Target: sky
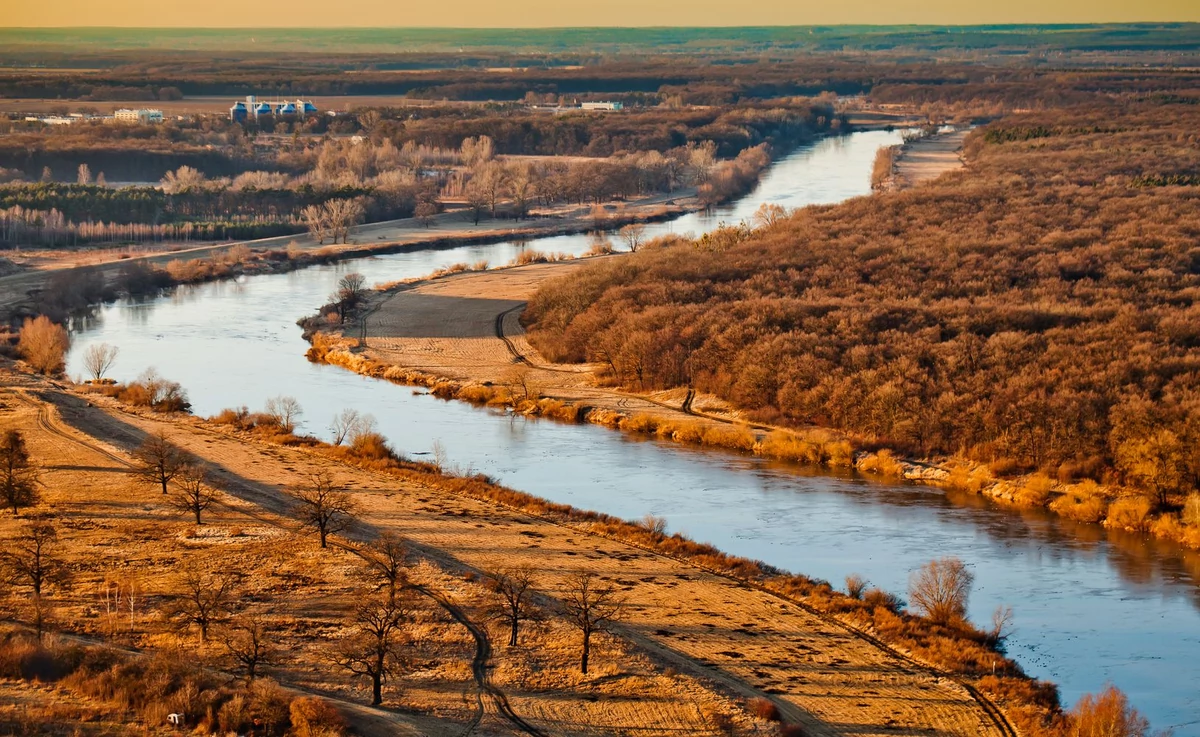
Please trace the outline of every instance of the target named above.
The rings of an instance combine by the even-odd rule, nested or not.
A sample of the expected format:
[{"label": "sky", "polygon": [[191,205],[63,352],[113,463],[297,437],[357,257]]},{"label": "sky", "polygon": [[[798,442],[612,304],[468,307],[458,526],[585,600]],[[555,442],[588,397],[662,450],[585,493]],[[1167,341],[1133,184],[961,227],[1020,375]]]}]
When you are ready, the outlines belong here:
[{"label": "sky", "polygon": [[413,0],[355,0],[349,3],[311,0],[63,0],[0,0],[0,27],[106,26],[117,27],[474,27],[671,26],[823,25],[828,24],[949,24],[1130,22],[1137,21],[1200,21],[1200,0],[1009,0],[983,3],[972,0],[924,0],[915,3],[898,0],[857,0],[853,3],[824,0],[657,0],[455,0],[443,3],[417,2]]}]

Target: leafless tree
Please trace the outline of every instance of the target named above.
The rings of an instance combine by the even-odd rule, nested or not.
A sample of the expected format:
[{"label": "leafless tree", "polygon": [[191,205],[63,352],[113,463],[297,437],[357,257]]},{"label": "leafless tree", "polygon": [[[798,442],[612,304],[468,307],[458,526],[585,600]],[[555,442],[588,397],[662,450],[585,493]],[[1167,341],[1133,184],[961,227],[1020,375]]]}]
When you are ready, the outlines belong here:
[{"label": "leafless tree", "polygon": [[164,495],[168,493],[168,484],[195,462],[193,457],[173,444],[168,440],[165,431],[161,430],[157,433],[149,436],[133,453],[135,464],[130,473],[144,482],[160,486]]},{"label": "leafless tree", "polygon": [[81,163],[77,169],[77,184],[82,185],[87,185],[91,184],[92,178],[90,167],[85,163]]},{"label": "leafless tree", "polygon": [[644,242],[645,228],[644,224],[638,223],[631,223],[621,228],[619,234],[630,252],[636,252]]},{"label": "leafless tree", "polygon": [[488,210],[489,199],[488,194],[484,189],[480,183],[473,179],[465,185],[464,194],[467,206],[465,213],[466,218],[470,220],[477,225],[483,216]]},{"label": "leafless tree", "polygon": [[310,205],[301,210],[301,217],[313,238],[314,237],[320,246],[328,235],[329,227],[324,209],[318,205]]},{"label": "leafless tree", "polygon": [[349,229],[361,221],[365,213],[362,204],[356,200],[348,199],[328,200],[324,206],[327,221],[335,244],[341,236],[343,243],[348,242]]},{"label": "leafless tree", "polygon": [[591,638],[594,633],[606,631],[616,622],[621,620],[625,615],[626,603],[615,587],[599,582],[595,575],[586,571],[580,571],[571,578],[563,598],[563,602],[568,616],[582,634],[580,667],[583,674],[588,672]]},{"label": "leafless tree", "polygon": [[206,643],[211,628],[227,619],[231,611],[237,579],[231,572],[223,571],[210,573],[199,570],[195,565],[195,561],[190,561],[180,579],[175,590],[175,596],[168,609],[168,613],[180,627],[185,629],[194,626],[198,629],[200,645]]},{"label": "leafless tree", "polygon": [[33,506],[40,500],[38,471],[31,460],[24,437],[19,430],[7,430],[0,438],[0,502],[11,509],[14,515],[18,514],[21,507]]},{"label": "leafless tree", "polygon": [[434,224],[436,215],[438,214],[438,207],[436,203],[428,201],[424,201],[417,204],[414,210],[414,216],[424,227],[429,228]]},{"label": "leafless tree", "polygon": [[358,508],[351,496],[341,487],[335,483],[329,471],[322,470],[311,475],[306,485],[294,491],[293,495],[299,504],[298,514],[303,525],[316,529],[318,533],[321,547],[326,549],[328,535],[341,531],[351,524]]},{"label": "leafless tree", "polygon": [[515,647],[518,643],[518,635],[521,622],[534,619],[539,615],[531,601],[535,577],[534,569],[527,566],[518,566],[498,570],[490,575],[491,581],[490,589],[498,596],[494,614],[509,626],[509,646]]},{"label": "leafless tree", "polygon": [[280,396],[266,400],[264,412],[280,430],[281,432],[289,434],[295,430],[303,411],[299,402],[295,398],[287,396]]},{"label": "leafless tree", "polygon": [[365,602],[357,608],[354,618],[355,631],[338,646],[337,662],[350,673],[369,678],[372,686],[372,706],[379,706],[382,702],[382,687],[386,680],[398,672],[402,658],[400,648],[410,640],[401,627],[410,617],[411,608],[404,597],[383,597]]},{"label": "leafless tree", "polygon": [[106,343],[100,343],[89,346],[83,357],[84,367],[96,382],[100,381],[112,367],[116,360],[119,351],[116,347]]},{"label": "leafless tree", "polygon": [[948,557],[932,561],[913,573],[910,578],[909,591],[910,602],[921,613],[940,624],[950,624],[964,620],[974,576],[960,559]]},{"label": "leafless tree", "polygon": [[206,472],[198,465],[189,465],[177,476],[177,488],[172,500],[175,507],[182,513],[194,515],[196,525],[202,525],[202,513],[212,506],[218,499],[218,492],[209,486]]},{"label": "leafless tree", "polygon": [[18,351],[29,366],[39,373],[50,375],[60,373],[65,365],[65,357],[70,345],[69,335],[63,327],[53,322],[44,315],[25,320],[19,334]]},{"label": "leafless tree", "polygon": [[759,228],[769,228],[787,218],[788,214],[787,210],[783,206],[773,203],[765,203],[764,201],[756,211],[752,217],[754,227]]},{"label": "leafless tree", "polygon": [[402,591],[407,583],[407,549],[400,537],[389,531],[385,531],[371,545],[360,551],[360,555],[364,558],[373,573],[379,577],[381,585],[389,598],[393,598]]},{"label": "leafless tree", "polygon": [[273,663],[278,653],[271,634],[264,620],[259,615],[247,613],[235,617],[226,629],[222,637],[222,641],[228,654],[245,672],[247,682],[253,682],[262,667]]},{"label": "leafless tree", "polygon": [[29,604],[38,640],[42,638],[49,609],[49,602],[44,597],[51,586],[64,585],[70,580],[68,568],[57,552],[58,535],[55,526],[47,521],[35,521],[27,525],[0,550],[0,562],[6,581],[12,586],[29,590]]},{"label": "leafless tree", "polygon": [[333,418],[329,428],[332,434],[332,442],[334,446],[340,446],[348,440],[358,426],[362,419],[362,415],[356,410],[347,408]]},{"label": "leafless tree", "polygon": [[476,186],[477,190],[486,200],[490,208],[491,217],[496,217],[498,202],[504,191],[506,180],[506,170],[498,161],[488,161],[477,167],[473,172],[471,182]]},{"label": "leafless tree", "polygon": [[367,295],[366,280],[362,273],[352,272],[341,277],[331,298],[336,308],[341,322],[365,300]]}]

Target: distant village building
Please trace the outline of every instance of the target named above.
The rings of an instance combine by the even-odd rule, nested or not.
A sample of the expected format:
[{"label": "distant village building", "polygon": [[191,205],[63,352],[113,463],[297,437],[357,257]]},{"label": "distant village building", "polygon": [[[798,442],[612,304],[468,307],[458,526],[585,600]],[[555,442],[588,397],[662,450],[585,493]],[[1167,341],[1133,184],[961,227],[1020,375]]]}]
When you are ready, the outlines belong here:
[{"label": "distant village building", "polygon": [[622,102],[608,101],[601,102],[583,102],[580,109],[587,111],[622,111],[624,106]]},{"label": "distant village building", "polygon": [[119,123],[146,124],[155,124],[162,123],[164,119],[163,112],[157,109],[120,109],[114,112],[113,119]]},{"label": "distant village building", "polygon": [[318,110],[314,103],[304,100],[273,102],[259,102],[255,96],[251,95],[244,101],[237,101],[230,108],[230,120],[234,122],[243,122],[252,117],[256,119],[265,116],[289,117],[293,116],[315,114]]}]

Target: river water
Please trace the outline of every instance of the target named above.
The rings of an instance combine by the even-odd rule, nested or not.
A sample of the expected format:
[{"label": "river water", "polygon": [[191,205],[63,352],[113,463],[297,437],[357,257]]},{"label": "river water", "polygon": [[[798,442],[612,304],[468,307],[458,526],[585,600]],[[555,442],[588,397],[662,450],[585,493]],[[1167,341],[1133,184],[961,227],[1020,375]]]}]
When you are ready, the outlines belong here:
[{"label": "river water", "polygon": [[[406,387],[361,377],[339,368],[307,363],[296,319],[316,311],[343,272],[359,271],[372,283],[419,276],[455,262],[507,263],[524,248],[579,254],[591,246],[587,236],[561,236],[530,242],[420,250],[180,289],[157,299],[108,305],[77,332],[69,369],[79,375],[81,353],[92,343],[107,342],[121,349],[114,377],[129,380],[150,366],[186,387],[198,415],[242,405],[258,410],[270,396],[293,395],[305,408],[301,430],[324,436],[331,417],[347,407],[376,415],[380,429],[402,453],[424,454],[440,441],[451,465],[487,474],[512,487],[557,501],[635,519],[649,513],[666,517],[670,528],[734,553],[839,584],[848,573],[858,573],[887,590],[905,592],[909,573],[933,557],[957,556],[970,564],[977,578],[970,609],[973,619],[986,624],[997,604],[1012,605],[1017,619],[1008,650],[1030,673],[1060,684],[1065,704],[1112,681],[1159,727],[1174,727],[1176,736],[1200,734],[1200,555],[1035,513],[1000,509],[977,498],[949,496],[936,488],[881,483],[851,475],[832,475],[755,458],[633,438],[596,426],[559,424],[440,400]],[[869,174],[877,148],[899,142],[899,134],[873,130],[820,141],[778,162],[751,196],[710,216],[692,215],[650,227],[648,233],[695,233],[749,217],[763,201],[791,207],[834,202],[869,194]]]}]

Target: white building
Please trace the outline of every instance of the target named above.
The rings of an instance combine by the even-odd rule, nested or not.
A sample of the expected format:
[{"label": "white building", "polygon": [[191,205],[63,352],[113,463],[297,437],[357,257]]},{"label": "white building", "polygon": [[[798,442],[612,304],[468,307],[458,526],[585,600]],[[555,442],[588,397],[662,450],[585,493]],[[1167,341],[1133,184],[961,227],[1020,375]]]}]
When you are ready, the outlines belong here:
[{"label": "white building", "polygon": [[117,122],[122,123],[145,124],[153,124],[162,123],[164,119],[162,111],[157,109],[119,109],[114,112],[113,119]]},{"label": "white building", "polygon": [[587,111],[619,111],[623,110],[623,103],[619,102],[604,102],[583,102],[580,109]]}]

